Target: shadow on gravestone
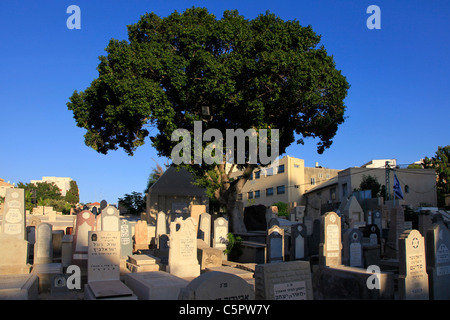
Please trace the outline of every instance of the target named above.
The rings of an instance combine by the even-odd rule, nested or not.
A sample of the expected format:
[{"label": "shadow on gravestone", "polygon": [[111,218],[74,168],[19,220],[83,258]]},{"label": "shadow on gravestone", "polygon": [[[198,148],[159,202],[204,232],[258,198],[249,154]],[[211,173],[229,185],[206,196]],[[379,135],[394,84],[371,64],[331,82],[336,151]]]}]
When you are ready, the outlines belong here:
[{"label": "shadow on gravestone", "polygon": [[267,227],[266,214],[266,207],[263,205],[253,205],[255,206],[250,206],[245,208],[244,211],[244,223],[247,229],[247,231],[266,231]]}]

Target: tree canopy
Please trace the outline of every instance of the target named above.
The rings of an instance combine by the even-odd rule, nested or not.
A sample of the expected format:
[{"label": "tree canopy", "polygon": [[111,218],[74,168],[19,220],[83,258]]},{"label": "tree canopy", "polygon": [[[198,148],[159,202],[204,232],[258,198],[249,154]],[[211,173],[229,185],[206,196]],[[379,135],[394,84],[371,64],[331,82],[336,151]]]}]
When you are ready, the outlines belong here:
[{"label": "tree canopy", "polygon": [[[175,12],[164,18],[152,13],[145,13],[137,23],[128,26],[128,41],[111,39],[106,49],[107,55],[99,57],[98,76],[85,91],[74,92],[67,104],[69,110],[73,111],[77,126],[86,129],[85,143],[102,154],[122,147],[130,156],[149,137],[159,156],[171,158],[171,152],[178,142],[170,140],[175,129],[183,128],[193,135],[195,121],[203,121],[203,130],[214,128],[225,134],[226,129],[257,129],[279,129],[279,155],[284,154],[287,147],[296,141],[302,145],[304,137],[318,138],[317,151],[321,153],[330,146],[339,126],[344,120],[345,105],[343,101],[350,86],[336,66],[334,60],[320,43],[320,38],[310,26],[302,27],[298,21],[285,21],[268,11],[249,21],[234,10],[225,12],[220,20],[203,8],[191,8],[182,13]],[[224,163],[187,165],[187,168],[199,178],[199,184],[208,188],[211,194],[231,211],[236,198],[253,169],[262,163],[240,165],[245,174],[239,181],[231,179]],[[214,151],[225,155],[226,149]],[[204,109],[209,111],[206,120]]]},{"label": "tree canopy", "polygon": [[449,163],[450,155],[450,145],[448,145],[444,147],[439,146],[436,152],[434,157],[425,157],[423,163],[424,168],[433,168],[436,170],[437,178],[437,194],[438,206],[445,206],[445,195],[450,194],[450,167]]}]

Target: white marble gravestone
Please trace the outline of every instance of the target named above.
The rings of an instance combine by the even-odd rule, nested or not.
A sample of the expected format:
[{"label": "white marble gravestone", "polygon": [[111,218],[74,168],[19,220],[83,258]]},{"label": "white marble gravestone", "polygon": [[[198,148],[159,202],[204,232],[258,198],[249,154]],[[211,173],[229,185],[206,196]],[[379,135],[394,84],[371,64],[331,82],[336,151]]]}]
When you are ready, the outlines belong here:
[{"label": "white marble gravestone", "polygon": [[428,275],[426,271],[426,262],[424,238],[419,231],[414,229],[412,230],[406,230],[400,237],[398,241],[399,255],[399,270],[398,283],[399,299],[404,300],[428,300],[429,296],[429,288]]},{"label": "white marble gravestone", "polygon": [[321,221],[320,239],[319,250],[319,264],[323,266],[327,266],[342,265],[342,256],[341,249],[342,251],[341,230],[341,218],[334,212],[328,212],[322,216]]},{"label": "white marble gravestone", "polygon": [[200,266],[197,259],[197,238],[196,225],[193,218],[188,218],[184,220],[180,217],[175,219],[170,225],[169,255],[168,266],[170,274],[180,277],[197,277],[200,273]]}]

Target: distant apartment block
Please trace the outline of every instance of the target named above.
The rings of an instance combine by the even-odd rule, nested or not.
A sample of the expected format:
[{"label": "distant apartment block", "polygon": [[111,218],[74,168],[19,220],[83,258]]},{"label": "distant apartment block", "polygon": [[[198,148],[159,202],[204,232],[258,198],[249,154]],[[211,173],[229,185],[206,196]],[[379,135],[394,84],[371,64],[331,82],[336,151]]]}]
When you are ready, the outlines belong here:
[{"label": "distant apartment block", "polygon": [[[269,206],[277,202],[282,202],[286,203],[291,207],[302,204],[303,194],[309,189],[337,176],[339,170],[320,167],[316,162],[316,167],[305,167],[304,160],[288,156],[286,156],[270,166],[255,169],[238,196],[238,200],[243,202],[244,207],[255,204],[261,204]],[[236,171],[231,174],[231,177],[238,178],[242,175],[242,171]]]},{"label": "distant apartment block", "polygon": [[46,182],[51,183],[55,183],[58,187],[60,191],[62,196],[65,196],[67,191],[70,189],[70,181],[72,181],[72,179],[68,177],[51,177],[49,176],[45,177],[46,176],[42,177],[42,180],[31,180],[30,183],[34,183],[32,184]]},{"label": "distant apartment block", "polygon": [[5,197],[6,193],[6,189],[10,188],[14,188],[14,184],[10,184],[9,181],[7,182],[4,181],[4,179],[0,179],[0,195],[1,197]]}]

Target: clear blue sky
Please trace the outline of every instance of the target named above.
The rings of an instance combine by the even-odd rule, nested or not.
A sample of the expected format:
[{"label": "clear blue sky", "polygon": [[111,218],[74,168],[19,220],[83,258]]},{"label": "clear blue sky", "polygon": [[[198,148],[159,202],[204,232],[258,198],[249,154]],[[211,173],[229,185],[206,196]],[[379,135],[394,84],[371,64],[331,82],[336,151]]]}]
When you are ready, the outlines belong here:
[{"label": "clear blue sky", "polygon": [[[191,6],[205,7],[220,19],[224,10],[236,9],[247,18],[251,19],[268,10],[286,20],[296,19],[303,25],[311,25],[316,32],[322,35],[323,44],[351,85],[346,101],[348,118],[338,131],[332,146],[322,156],[316,153],[316,141],[308,140],[304,146],[292,145],[288,150],[288,155],[304,159],[307,166],[313,166],[317,160],[322,166],[339,169],[361,165],[372,159],[396,158],[400,164],[412,163],[425,156],[433,156],[438,147],[450,144],[449,122],[450,118],[450,0],[421,1],[341,0],[214,1],[76,0],[67,1],[61,0],[32,1],[26,0],[2,0],[0,6],[0,178],[13,182],[27,182],[47,176],[70,177],[78,182],[82,202],[106,200],[116,204],[117,198],[133,191],[142,192],[155,160],[162,165],[167,160],[158,158],[150,143],[139,148],[133,157],[129,157],[121,150],[102,155],[84,145],[84,129],[78,128],[66,104],[73,91],[86,89],[97,75],[98,56],[105,54],[104,49],[111,38],[127,39],[126,25],[136,23],[143,14],[152,11],[163,17],[176,10],[180,12]],[[70,30],[66,27],[67,7],[74,4],[81,8],[81,30]],[[366,8],[373,3],[381,8],[381,30],[368,30]]]}]

